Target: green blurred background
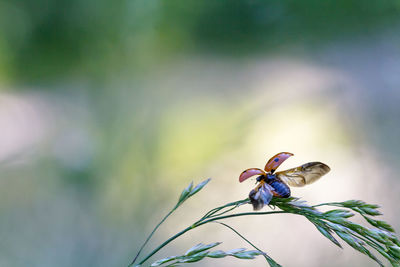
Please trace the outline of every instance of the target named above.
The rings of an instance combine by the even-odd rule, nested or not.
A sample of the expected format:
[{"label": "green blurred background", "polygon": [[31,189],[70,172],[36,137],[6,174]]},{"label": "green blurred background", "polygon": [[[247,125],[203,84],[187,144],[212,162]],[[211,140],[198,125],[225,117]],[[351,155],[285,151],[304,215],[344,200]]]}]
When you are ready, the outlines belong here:
[{"label": "green blurred background", "polygon": [[[171,217],[148,245],[150,249],[188,225],[208,210],[218,205],[244,198],[255,184],[251,182],[238,183],[238,175],[246,168],[263,166],[270,156],[282,151],[292,152],[296,156],[283,163],[282,170],[310,161],[321,161],[330,165],[332,171],[317,183],[304,188],[293,188],[292,193],[312,203],[358,199],[383,205],[384,219],[400,230],[400,180],[398,176],[400,161],[400,1],[245,1],[227,0],[211,1],[139,0],[117,1],[36,0],[8,1],[0,0],[0,266],[126,266],[153,227],[175,203],[180,192],[192,180],[197,182],[212,176],[212,182]],[[233,219],[226,221],[284,266],[376,266],[369,259],[347,247],[340,251],[319,234],[313,226],[302,218],[283,216]],[[181,253],[199,242],[223,241],[222,250],[248,246],[228,230],[217,225],[206,225],[176,240],[153,259]],[[266,266],[261,258],[254,261],[232,259],[206,260],[192,266]]]}]

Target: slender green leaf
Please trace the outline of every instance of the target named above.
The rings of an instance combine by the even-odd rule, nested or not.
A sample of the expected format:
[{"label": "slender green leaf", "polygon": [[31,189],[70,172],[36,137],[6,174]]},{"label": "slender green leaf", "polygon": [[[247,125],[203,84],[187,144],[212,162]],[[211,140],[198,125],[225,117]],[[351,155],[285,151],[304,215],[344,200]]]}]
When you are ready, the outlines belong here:
[{"label": "slender green leaf", "polygon": [[342,232],[338,232],[340,231],[336,232],[338,236],[348,244],[357,250],[365,254],[365,249],[363,246],[363,242],[349,234]]},{"label": "slender green leaf", "polygon": [[283,267],[272,259],[273,258],[268,257],[267,256],[268,265],[269,263],[270,267]]},{"label": "slender green leaf", "polygon": [[214,242],[216,243],[207,244],[207,245],[200,243],[189,249],[185,254],[185,256],[189,256],[209,249],[219,245],[222,243],[220,242]]},{"label": "slender green leaf", "polygon": [[365,202],[360,200],[348,200],[348,201],[337,203],[340,204],[342,206],[350,208],[355,207],[361,206],[365,204]]},{"label": "slender green leaf", "polygon": [[347,210],[339,209],[335,209],[333,210],[328,211],[322,214],[326,215],[324,216],[334,217],[338,217],[349,218],[355,215],[351,212]]},{"label": "slender green leaf", "polygon": [[398,261],[396,261],[390,260],[391,265],[394,267],[400,267],[400,262]]},{"label": "slender green leaf", "polygon": [[389,246],[388,249],[389,249],[389,253],[398,259],[400,259],[400,247],[396,246]]},{"label": "slender green leaf", "polygon": [[340,244],[333,236],[329,231],[329,230],[321,226],[314,223],[314,224],[316,227],[320,232],[322,234],[336,245],[341,248],[343,247]]},{"label": "slender green leaf", "polygon": [[375,209],[371,208],[362,208],[362,209],[365,213],[369,215],[374,216],[382,215],[383,214],[379,211]]},{"label": "slender green leaf", "polygon": [[385,244],[387,242],[379,233],[380,230],[378,229],[368,229],[363,233],[367,236],[368,236],[377,241],[380,243]]},{"label": "slender green leaf", "polygon": [[178,204],[184,202],[188,197],[193,188],[193,180],[182,192],[179,198],[178,203]]},{"label": "slender green leaf", "polygon": [[174,260],[178,258],[178,256],[172,256],[168,257],[165,257],[167,258],[161,259],[159,260],[150,265],[152,267],[159,266],[166,263]]},{"label": "slender green leaf", "polygon": [[382,213],[376,209],[374,208],[368,207],[365,205],[366,206],[362,206],[357,209],[359,209],[361,214],[365,214],[369,215],[374,216],[382,215]]},{"label": "slender green leaf", "polygon": [[208,178],[208,179],[200,183],[195,187],[192,189],[188,197],[191,197],[192,196],[201,190],[211,179],[212,178]]},{"label": "slender green leaf", "polygon": [[202,260],[203,258],[207,256],[208,252],[209,251],[201,251],[195,254],[183,255],[186,256],[182,259],[178,260],[178,263],[182,263],[195,262]]},{"label": "slender green leaf", "polygon": [[270,257],[264,252],[257,247],[251,242],[242,235],[232,227],[224,223],[217,221],[214,222],[222,225],[230,229],[235,233],[249,244],[258,251],[260,252],[260,255],[263,255],[265,259],[266,259],[270,266],[271,267],[282,267],[277,263]]},{"label": "slender green leaf", "polygon": [[227,256],[228,254],[227,255],[224,251],[220,250],[216,250],[216,251],[209,252],[207,256],[213,258],[222,258]]},{"label": "slender green leaf", "polygon": [[359,224],[349,221],[347,221],[346,227],[347,227],[352,230],[356,232],[362,234],[360,235],[364,235],[364,232],[368,230],[363,226]]},{"label": "slender green leaf", "polygon": [[375,221],[377,222],[379,228],[384,229],[390,232],[393,232],[394,234],[395,231],[391,225],[384,221],[379,220]]},{"label": "slender green leaf", "polygon": [[254,259],[256,255],[257,256],[264,254],[256,250],[252,250],[250,251],[245,251],[232,254],[232,256],[233,256],[240,259]]},{"label": "slender green leaf", "polygon": [[367,255],[376,262],[382,267],[384,267],[383,263],[372,253],[367,249],[365,249],[363,253]]},{"label": "slender green leaf", "polygon": [[346,219],[342,217],[333,217],[330,216],[326,217],[326,219],[333,223],[338,224],[343,226],[347,226],[349,223],[350,222]]},{"label": "slender green leaf", "polygon": [[376,227],[381,229],[386,230],[393,233],[395,232],[391,225],[390,226],[387,222],[379,220],[375,220],[364,215],[363,214],[364,219],[368,221],[367,222]]},{"label": "slender green leaf", "polygon": [[236,253],[238,253],[242,252],[246,250],[245,248],[236,248],[238,249],[233,249],[226,252],[227,254],[232,255]]}]

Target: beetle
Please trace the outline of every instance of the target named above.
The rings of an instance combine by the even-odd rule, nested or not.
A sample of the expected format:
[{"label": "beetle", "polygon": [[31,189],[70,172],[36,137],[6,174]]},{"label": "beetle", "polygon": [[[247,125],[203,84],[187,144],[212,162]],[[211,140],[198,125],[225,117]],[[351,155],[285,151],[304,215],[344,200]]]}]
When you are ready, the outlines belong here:
[{"label": "beetle", "polygon": [[258,183],[256,187],[249,192],[249,198],[253,206],[253,210],[260,210],[271,201],[272,197],[286,198],[290,197],[291,193],[289,186],[300,187],[310,184],[314,182],[330,171],[330,167],[323,163],[319,162],[312,162],[306,163],[298,167],[274,173],[275,171],[285,160],[294,155],[294,154],[287,152],[281,152],[269,159],[264,168],[264,170],[257,168],[251,168],[242,172],[239,177],[239,182],[242,182],[251,177],[256,175],[260,175],[256,179]]}]

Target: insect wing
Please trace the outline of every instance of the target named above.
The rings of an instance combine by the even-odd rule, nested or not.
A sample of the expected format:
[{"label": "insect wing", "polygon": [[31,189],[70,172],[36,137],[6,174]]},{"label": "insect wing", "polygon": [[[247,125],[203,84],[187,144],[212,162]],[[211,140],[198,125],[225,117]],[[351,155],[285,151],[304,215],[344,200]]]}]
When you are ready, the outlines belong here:
[{"label": "insect wing", "polygon": [[253,210],[258,210],[262,209],[265,205],[268,205],[271,200],[273,196],[272,192],[273,188],[269,185],[263,182],[261,186],[254,189],[249,193],[249,198],[253,206]]},{"label": "insect wing", "polygon": [[324,175],[330,171],[330,167],[325,164],[320,162],[311,162],[302,165],[298,167],[276,173],[277,178],[281,179],[284,182],[291,186],[297,187],[301,187],[310,184],[314,182]]},{"label": "insect wing", "polygon": [[294,154],[287,152],[283,152],[276,154],[274,157],[270,158],[266,165],[265,166],[264,170],[267,172],[271,172],[270,171],[273,173],[285,160],[291,156],[295,155]]},{"label": "insect wing", "polygon": [[263,170],[256,168],[251,168],[242,172],[239,177],[239,182],[242,182],[251,177],[255,175],[265,175],[265,172]]}]

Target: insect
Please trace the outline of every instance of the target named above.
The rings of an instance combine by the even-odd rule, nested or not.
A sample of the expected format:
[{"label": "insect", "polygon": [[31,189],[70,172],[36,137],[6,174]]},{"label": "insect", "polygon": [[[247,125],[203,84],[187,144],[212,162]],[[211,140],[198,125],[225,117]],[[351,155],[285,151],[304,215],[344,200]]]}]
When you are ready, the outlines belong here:
[{"label": "insect", "polygon": [[286,198],[290,197],[291,192],[289,186],[300,187],[311,184],[330,171],[330,167],[325,164],[320,162],[309,162],[298,167],[275,173],[275,170],[287,159],[295,154],[287,152],[281,152],[272,157],[266,164],[264,170],[253,168],[248,169],[242,172],[239,177],[239,182],[242,182],[253,176],[258,175],[257,180],[258,184],[249,194],[249,198],[253,206],[254,210],[260,210],[264,205],[268,205],[272,198],[273,197]]}]

